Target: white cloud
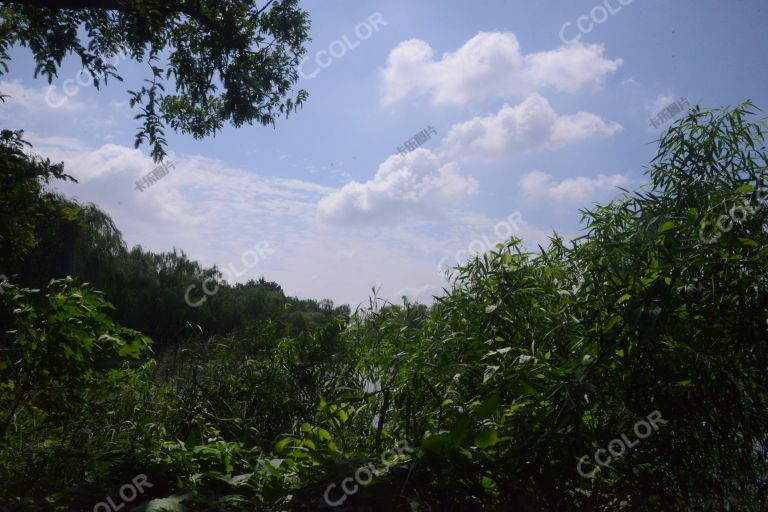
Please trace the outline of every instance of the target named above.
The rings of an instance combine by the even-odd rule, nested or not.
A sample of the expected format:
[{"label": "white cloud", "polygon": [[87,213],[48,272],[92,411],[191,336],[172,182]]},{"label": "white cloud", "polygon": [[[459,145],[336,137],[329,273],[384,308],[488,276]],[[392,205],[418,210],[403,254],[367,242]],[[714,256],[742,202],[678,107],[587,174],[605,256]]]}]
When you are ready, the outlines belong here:
[{"label": "white cloud", "polygon": [[671,93],[667,93],[665,94],[660,94],[650,102],[646,102],[645,106],[645,110],[649,117],[654,117],[658,115],[661,111],[674,102],[679,98]]},{"label": "white cloud", "polygon": [[618,123],[608,122],[594,114],[582,112],[572,115],[558,115],[546,99],[535,93],[516,106],[504,105],[498,113],[483,117],[476,117],[466,122],[452,126],[442,144],[449,155],[472,155],[487,159],[510,156],[532,151],[558,148],[568,144],[599,136],[612,136],[623,129]]},{"label": "white cloud", "polygon": [[190,229],[207,231],[219,221],[225,225],[229,223],[231,211],[236,210],[251,217],[258,217],[261,222],[271,222],[283,216],[313,219],[317,200],[335,189],[308,182],[293,179],[267,178],[245,170],[230,168],[218,161],[198,156],[179,156],[171,153],[166,160],[174,165],[169,174],[142,192],[138,190],[135,183],[157,166],[151,159],[139,150],[115,144],[105,144],[95,149],[87,148],[74,139],[62,137],[42,137],[30,132],[27,138],[33,145],[32,152],[48,157],[55,161],[64,161],[66,172],[78,180],[79,184],[58,184],[62,190],[71,196],[110,206],[112,211],[125,218],[124,224],[146,230],[148,225],[159,222],[169,222],[178,228],[181,223]]},{"label": "white cloud", "polygon": [[85,106],[80,102],[59,92],[55,87],[44,86],[37,88],[26,88],[21,81],[17,80],[5,81],[0,81],[0,93],[8,96],[5,100],[5,104],[11,107],[18,107],[28,112],[37,114],[51,111],[57,108],[63,111],[73,111],[82,109]]},{"label": "white cloud", "polygon": [[[444,165],[431,153],[421,148],[404,158],[397,156],[382,163],[375,179],[361,185],[383,219],[409,217],[408,222],[394,226],[380,225],[375,229],[343,230],[318,220],[318,203],[325,198],[336,198],[334,213],[371,219],[358,211],[354,200],[361,198],[347,189],[333,189],[307,181],[265,177],[251,170],[230,167],[222,161],[196,156],[172,154],[168,158],[177,168],[142,193],[135,188],[135,181],[156,166],[146,154],[128,147],[108,144],[93,148],[67,137],[44,137],[28,133],[34,152],[65,163],[66,171],[79,179],[79,183],[56,183],[57,190],[86,202],[93,202],[112,216],[130,246],[137,244],[156,252],[182,248],[188,256],[207,266],[216,265],[236,276],[238,282],[264,277],[306,297],[331,299],[354,306],[368,297],[373,286],[380,290],[380,297],[396,301],[404,294],[426,302],[446,284],[437,269],[438,264],[453,265],[477,245],[474,240],[498,241],[495,219],[460,207],[457,201],[477,189],[476,181],[459,175],[454,164]],[[253,268],[244,266],[243,253],[255,247],[263,240],[275,251]],[[526,223],[513,233],[534,245],[546,241],[546,233]],[[417,222],[425,216],[432,222]]]},{"label": "white cloud", "polygon": [[570,178],[557,182],[552,175],[539,171],[532,171],[523,176],[518,182],[524,194],[530,198],[540,200],[549,201],[553,204],[583,205],[595,199],[600,193],[618,192],[617,187],[625,187],[629,184],[629,180],[626,176],[617,174],[609,175],[600,175],[594,178],[584,177]]},{"label": "white cloud", "polygon": [[34,146],[32,147],[43,146],[48,150],[52,150],[54,148],[61,150],[84,150],[85,148],[79,140],[71,137],[53,136],[44,137],[34,132],[26,132],[24,138]]},{"label": "white cloud", "polygon": [[639,81],[633,76],[629,76],[631,77],[626,78],[621,81],[621,85],[627,87],[640,87],[641,85]]},{"label": "white cloud", "polygon": [[[179,248],[206,266],[216,265],[234,275],[239,283],[263,276],[280,284],[287,290],[299,290],[304,297],[330,298],[339,303],[357,304],[367,298],[373,287],[387,286],[379,296],[397,300],[396,290],[417,286],[430,282],[439,289],[441,282],[434,269],[444,250],[446,230],[466,220],[465,212],[447,211],[443,224],[421,226],[406,224],[390,229],[346,231],[317,221],[318,201],[325,196],[336,194],[339,190],[302,180],[266,177],[249,170],[229,167],[223,162],[203,157],[171,154],[168,159],[176,165],[168,175],[142,192],[136,190],[135,182],[156,166],[146,154],[128,147],[110,144],[92,148],[73,139],[62,137],[46,137],[28,133],[34,152],[65,164],[65,171],[78,179],[79,183],[54,183],[56,190],[85,202],[93,202],[112,216],[129,246],[139,244],[146,249],[158,252]],[[417,155],[415,151],[404,170],[396,163],[382,164],[382,168],[391,166],[392,171],[384,181],[398,190],[392,204],[423,213],[419,198],[437,209],[441,201],[476,187],[474,181],[458,176],[452,166],[438,166],[434,155]],[[244,251],[251,250],[264,240],[275,252],[252,268],[246,268],[242,262]],[[401,179],[410,172],[413,180]]]},{"label": "white cloud", "polygon": [[418,149],[404,156],[393,155],[380,165],[373,179],[363,183],[352,181],[337,191],[322,198],[318,205],[319,219],[327,223],[347,226],[374,223],[393,224],[408,217],[410,221],[439,216],[439,207],[476,192],[478,187],[476,180],[460,175],[456,163],[442,164],[437,156],[425,149]]},{"label": "white cloud", "polygon": [[454,53],[445,53],[440,60],[434,60],[434,51],[427,42],[417,39],[402,42],[392,50],[382,73],[383,87],[382,104],[389,105],[401,100],[413,93],[430,95],[435,104],[464,104],[473,99],[522,97],[544,87],[552,87],[561,92],[574,93],[588,86],[599,87],[606,75],[617,70],[622,63],[622,59],[610,60],[603,57],[604,46],[596,44],[570,44],[554,50],[524,55],[516,36],[509,32],[481,32],[469,40]]}]

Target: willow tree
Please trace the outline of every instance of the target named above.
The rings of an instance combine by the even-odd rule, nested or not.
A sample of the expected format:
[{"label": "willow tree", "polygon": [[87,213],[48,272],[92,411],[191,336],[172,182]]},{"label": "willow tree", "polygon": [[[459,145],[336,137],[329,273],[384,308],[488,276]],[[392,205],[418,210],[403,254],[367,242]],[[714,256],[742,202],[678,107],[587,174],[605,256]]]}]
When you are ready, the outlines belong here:
[{"label": "willow tree", "polygon": [[67,55],[78,57],[84,73],[89,73],[96,88],[112,79],[122,80],[111,60],[122,54],[149,67],[142,88],[129,91],[131,107],[138,110],[136,117],[141,123],[135,142],[137,147],[147,140],[156,161],[165,155],[165,127],[200,138],[214,134],[227,122],[236,127],[246,124],[274,125],[276,118],[293,112],[306,100],[307,92],[292,88],[298,80],[298,68],[308,40],[309,17],[296,0],[270,0],[264,3],[250,0],[14,0],[0,3],[0,75],[7,72],[11,48],[17,45],[30,48],[35,60],[34,77],[43,75],[51,84]]}]

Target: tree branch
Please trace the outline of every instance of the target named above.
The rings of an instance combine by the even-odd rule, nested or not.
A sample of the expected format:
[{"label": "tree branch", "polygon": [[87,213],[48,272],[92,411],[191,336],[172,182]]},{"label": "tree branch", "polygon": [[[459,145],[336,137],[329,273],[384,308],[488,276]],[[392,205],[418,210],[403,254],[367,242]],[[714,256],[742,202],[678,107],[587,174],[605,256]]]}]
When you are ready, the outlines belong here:
[{"label": "tree branch", "polygon": [[116,10],[123,11],[134,10],[130,1],[122,0],[8,0],[3,2],[5,4],[16,4],[33,7],[42,7],[57,10],[71,9],[75,10],[82,9],[93,9]]},{"label": "tree branch", "polygon": [[[137,12],[131,0],[6,0],[1,4],[15,4],[25,6],[47,8],[53,10],[78,10],[91,9],[112,10],[124,12]],[[183,5],[173,6],[174,1],[169,3],[172,5],[166,5],[164,11],[170,13],[176,12],[182,14],[184,14],[197,21],[213,32],[216,31],[215,21],[203,15],[199,9],[190,5]],[[270,1],[267,6],[273,2]]]},{"label": "tree branch", "polygon": [[274,0],[269,0],[262,8],[258,10],[255,14],[257,16],[263,12],[265,10],[272,4]]}]

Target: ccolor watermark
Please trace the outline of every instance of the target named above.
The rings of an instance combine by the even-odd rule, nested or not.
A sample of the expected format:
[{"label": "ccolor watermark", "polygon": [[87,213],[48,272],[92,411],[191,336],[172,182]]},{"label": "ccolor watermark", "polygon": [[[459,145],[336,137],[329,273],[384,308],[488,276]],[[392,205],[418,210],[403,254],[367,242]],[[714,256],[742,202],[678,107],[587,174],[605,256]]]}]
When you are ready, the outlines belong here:
[{"label": "ccolor watermark", "polygon": [[[494,233],[497,238],[494,243],[485,235],[481,238],[473,240],[467,247],[456,252],[454,256],[456,266],[467,259],[472,255],[477,255],[482,254],[491,250],[498,244],[509,239],[515,231],[519,230],[519,224],[528,224],[523,220],[521,212],[514,212],[503,221],[498,222],[494,227]],[[438,276],[443,276],[450,269],[445,263],[450,257],[446,256],[441,259],[436,268]]]},{"label": "ccolor watermark", "polygon": [[[228,282],[234,282],[235,278],[240,277],[250,268],[257,266],[259,262],[263,261],[266,257],[274,252],[268,241],[260,241],[253,250],[246,250],[241,255],[241,262],[245,268],[237,270],[234,264],[230,263],[227,267],[220,270],[224,280]],[[189,307],[200,307],[206,302],[208,297],[213,296],[219,291],[219,285],[214,277],[208,277],[202,282],[201,287],[204,295],[194,302],[190,296],[191,292],[198,286],[194,283],[188,287],[185,294],[185,301]],[[207,287],[213,282],[213,290]],[[224,277],[225,273],[228,277]]]},{"label": "ccolor watermark", "polygon": [[[740,223],[746,221],[750,215],[756,214],[768,204],[768,189],[760,188],[756,192],[757,205],[754,206],[743,202],[734,206],[729,210],[728,215],[721,214],[715,222],[705,221],[700,222],[699,237],[701,241],[707,244],[715,243],[723,234],[731,231],[736,223]],[[711,237],[706,237],[706,233],[714,231]],[[708,226],[713,226],[714,229],[707,229]]]},{"label": "ccolor watermark", "polygon": [[105,501],[97,503],[93,508],[93,512],[115,512],[124,508],[129,503],[133,502],[139,495],[144,493],[144,487],[150,488],[154,486],[147,481],[148,476],[141,474],[132,479],[131,483],[121,486],[119,490],[119,495],[122,500],[119,504],[116,504],[111,497],[107,497]]},{"label": "ccolor watermark", "polygon": [[[64,94],[62,95],[57,92],[57,87],[52,85],[48,87],[45,97],[45,101],[50,107],[55,108],[61,107],[67,103],[69,98],[78,94],[81,87],[88,87],[94,84],[94,76],[87,70],[81,70],[75,77],[65,80],[62,85],[62,90]],[[116,68],[121,62],[129,58],[129,54],[123,51],[113,56],[112,61],[107,63],[113,68]],[[83,76],[85,80],[81,80]]]},{"label": "ccolor watermark", "polygon": [[610,467],[611,459],[621,457],[627,452],[639,444],[640,440],[647,438],[655,431],[659,430],[659,424],[666,425],[668,422],[661,417],[661,413],[657,409],[635,424],[633,429],[636,439],[631,442],[625,433],[618,438],[612,440],[607,444],[607,449],[603,448],[597,450],[593,457],[598,466],[589,473],[584,472],[582,465],[589,459],[589,455],[585,455],[579,459],[576,467],[579,474],[585,478],[592,478],[597,471],[602,467]]},{"label": "ccolor watermark", "polygon": [[[390,466],[394,464],[401,455],[414,453],[416,449],[412,448],[408,442],[403,440],[398,442],[394,450],[388,450],[381,456],[382,470],[377,470],[376,466],[372,463],[366,465],[357,469],[354,474],[354,478],[348,477],[342,480],[340,487],[343,494],[336,500],[332,501],[330,494],[337,486],[335,483],[330,484],[326,489],[323,496],[326,504],[332,507],[336,507],[344,503],[348,497],[356,494],[359,490],[359,485],[366,486],[370,484],[375,476],[381,476],[387,473]],[[348,487],[348,483],[352,483],[355,487]]]},{"label": "ccolor watermark", "polygon": [[298,72],[300,77],[307,80],[314,79],[320,74],[322,70],[332,65],[334,61],[341,59],[350,51],[354,50],[364,41],[369,39],[384,26],[388,25],[381,13],[377,12],[368,16],[367,20],[356,25],[354,31],[356,37],[356,41],[350,41],[349,37],[345,34],[339,39],[335,40],[325,49],[318,51],[315,55],[313,61],[319,67],[310,73],[305,72],[304,67],[310,57],[304,58],[298,67]]},{"label": "ccolor watermark", "polygon": [[578,32],[574,37],[566,38],[566,31],[575,24],[574,23],[569,21],[563,24],[559,33],[560,39],[564,44],[573,44],[579,42],[584,34],[588,34],[594,30],[595,25],[599,25],[605,22],[611,17],[619,13],[623,8],[632,4],[634,0],[604,0],[604,2],[593,7],[588,15],[583,15],[578,18],[575,23]]}]

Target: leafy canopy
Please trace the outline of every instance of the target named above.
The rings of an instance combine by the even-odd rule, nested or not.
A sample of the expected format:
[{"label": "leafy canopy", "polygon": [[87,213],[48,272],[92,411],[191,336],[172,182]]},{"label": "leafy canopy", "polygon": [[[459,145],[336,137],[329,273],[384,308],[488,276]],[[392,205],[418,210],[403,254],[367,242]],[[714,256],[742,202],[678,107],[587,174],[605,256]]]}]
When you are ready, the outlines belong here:
[{"label": "leafy canopy", "polygon": [[[260,5],[250,0],[15,0],[0,3],[0,75],[8,71],[9,49],[15,45],[29,47],[36,61],[35,78],[42,73],[51,84],[67,55],[76,55],[97,88],[111,78],[123,80],[109,60],[124,52],[133,60],[148,64],[149,73],[142,88],[129,92],[131,106],[140,112],[135,117],[142,122],[135,141],[136,147],[148,140],[155,161],[165,156],[165,125],[198,138],[214,134],[227,122],[236,127],[246,124],[274,125],[276,118],[296,110],[306,99],[307,91],[291,89],[298,79],[297,68],[305,51],[304,45],[308,39],[309,17],[296,0],[271,0]],[[175,93],[166,89],[169,82],[175,86]]]}]

